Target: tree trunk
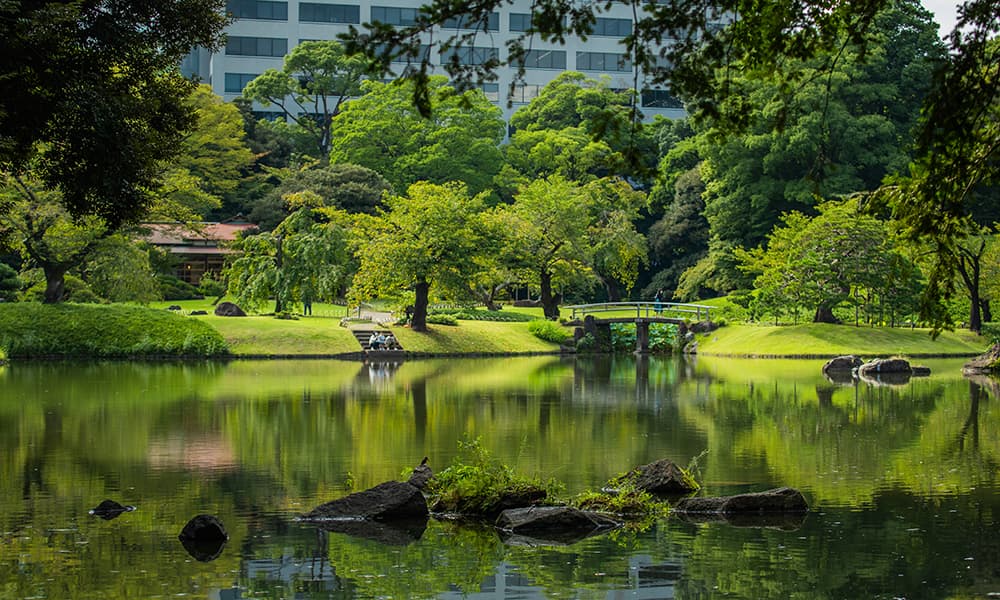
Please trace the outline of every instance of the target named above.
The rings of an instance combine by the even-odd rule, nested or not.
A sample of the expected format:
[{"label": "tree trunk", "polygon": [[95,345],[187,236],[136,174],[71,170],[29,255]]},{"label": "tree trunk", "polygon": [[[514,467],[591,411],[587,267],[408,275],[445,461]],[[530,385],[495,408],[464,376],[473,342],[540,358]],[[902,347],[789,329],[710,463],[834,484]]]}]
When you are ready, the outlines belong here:
[{"label": "tree trunk", "polygon": [[813,321],[815,323],[821,323],[840,324],[840,320],[836,318],[832,311],[832,306],[820,305],[816,310]]},{"label": "tree trunk", "polygon": [[419,279],[415,286],[415,299],[411,326],[411,330],[424,332],[427,331],[426,319],[429,301],[429,283]]},{"label": "tree trunk", "polygon": [[552,281],[552,274],[546,270],[541,272],[540,277],[540,300],[543,308],[544,318],[551,320],[557,320],[559,316],[558,301],[553,297],[551,285]]},{"label": "tree trunk", "polygon": [[982,328],[981,308],[978,285],[977,285],[970,289],[969,288],[970,298],[969,330],[976,333],[980,333]]},{"label": "tree trunk", "polygon": [[55,304],[63,301],[65,292],[65,274],[68,269],[64,266],[43,265],[43,269],[46,280],[46,289],[44,295],[43,303],[48,304]]},{"label": "tree trunk", "polygon": [[993,321],[992,317],[990,300],[985,298],[980,300],[982,315],[982,319],[984,323],[989,323]]},{"label": "tree trunk", "polygon": [[602,277],[601,280],[604,285],[609,302],[617,302],[621,301],[622,295],[620,287],[617,281],[609,277]]}]

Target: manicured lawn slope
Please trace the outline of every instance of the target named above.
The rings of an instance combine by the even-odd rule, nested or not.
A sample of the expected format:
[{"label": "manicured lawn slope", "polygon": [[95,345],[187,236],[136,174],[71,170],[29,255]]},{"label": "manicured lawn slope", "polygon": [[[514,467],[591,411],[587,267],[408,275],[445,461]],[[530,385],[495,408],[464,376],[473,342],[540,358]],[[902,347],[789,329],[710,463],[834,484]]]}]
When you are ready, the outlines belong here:
[{"label": "manicured lawn slope", "polygon": [[36,356],[78,358],[171,357],[206,357],[227,355],[228,351],[223,337],[207,324],[165,311],[132,306],[72,304],[46,305],[35,303],[0,304],[0,345],[10,358],[24,358]]},{"label": "manicured lawn slope", "polygon": [[213,315],[188,317],[188,319],[201,321],[217,329],[225,339],[233,355],[312,355],[323,356],[360,352],[361,348],[348,329],[339,325],[340,318],[314,316],[291,320],[276,319],[272,316],[220,317]]},{"label": "manicured lawn slope", "polygon": [[429,331],[425,333],[415,332],[405,327],[393,327],[392,331],[406,350],[410,352],[463,354],[474,353],[517,353],[554,352],[559,350],[558,344],[547,342],[537,338],[528,331],[528,322],[511,323],[482,321],[470,321],[460,320],[458,326],[429,325]]},{"label": "manicured lawn slope", "polygon": [[706,335],[697,336],[699,353],[713,355],[756,356],[833,356],[845,354],[872,356],[900,355],[904,356],[973,355],[982,353],[988,345],[988,340],[967,331],[943,332],[937,339],[932,340],[927,329],[873,328],[810,323],[806,324],[783,326],[729,325]]}]

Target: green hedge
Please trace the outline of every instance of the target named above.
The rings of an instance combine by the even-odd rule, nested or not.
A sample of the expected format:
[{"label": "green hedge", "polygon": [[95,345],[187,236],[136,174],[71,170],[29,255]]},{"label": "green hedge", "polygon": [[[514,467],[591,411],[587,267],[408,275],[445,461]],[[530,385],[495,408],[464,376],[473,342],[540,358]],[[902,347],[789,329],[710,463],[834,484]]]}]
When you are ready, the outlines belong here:
[{"label": "green hedge", "polygon": [[44,304],[26,302],[0,304],[0,345],[10,358],[49,357],[83,358],[202,357],[224,356],[228,354],[228,347],[222,336],[212,327],[195,319],[174,314],[169,311],[122,305]]},{"label": "green hedge", "polygon": [[465,308],[437,308],[429,311],[429,314],[442,314],[454,316],[456,319],[465,320],[491,321],[502,322],[528,322],[536,319],[538,317],[527,314],[511,311],[496,310],[496,311]]},{"label": "green hedge", "polygon": [[562,343],[571,338],[573,334],[571,330],[554,321],[540,320],[531,320],[528,326],[529,332],[540,339],[555,343]]}]

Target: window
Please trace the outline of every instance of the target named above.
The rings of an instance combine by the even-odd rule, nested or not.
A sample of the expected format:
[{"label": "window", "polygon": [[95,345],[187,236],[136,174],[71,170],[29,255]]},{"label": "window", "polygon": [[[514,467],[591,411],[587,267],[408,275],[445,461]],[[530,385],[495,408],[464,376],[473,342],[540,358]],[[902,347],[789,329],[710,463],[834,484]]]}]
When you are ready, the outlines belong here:
[{"label": "window", "polygon": [[225,73],[224,90],[227,93],[241,93],[246,85],[251,81],[256,78],[258,74],[246,73],[230,73]]},{"label": "window", "polygon": [[276,20],[287,21],[288,17],[288,7],[287,2],[266,1],[258,0],[227,0],[227,11],[235,17],[241,19]]},{"label": "window", "polygon": [[449,64],[457,56],[458,63],[464,65],[482,65],[488,61],[498,59],[498,49],[490,47],[465,47],[461,48],[454,48],[441,54],[441,65]]},{"label": "window", "polygon": [[628,19],[608,18],[597,17],[594,26],[592,35],[597,36],[623,37],[632,33],[632,21]]},{"label": "window", "polygon": [[683,108],[683,103],[666,90],[643,90],[641,96],[642,106],[650,108]]},{"label": "window", "polygon": [[492,102],[499,102],[499,83],[482,83],[481,88],[485,95],[488,100]]},{"label": "window", "polygon": [[528,13],[510,13],[509,18],[509,31],[526,31],[530,28],[532,21],[532,15]]},{"label": "window", "polygon": [[[441,29],[456,29],[483,30],[483,23],[477,20],[469,20],[465,15],[448,19],[441,24]],[[487,17],[486,30],[491,31],[499,31],[499,13],[493,12]]]},{"label": "window", "polygon": [[226,54],[240,56],[284,57],[287,52],[288,39],[282,38],[271,38],[231,36],[227,39],[226,48]]},{"label": "window", "polygon": [[335,23],[360,24],[360,7],[356,5],[305,3],[300,3],[299,8],[300,22],[328,23]]},{"label": "window", "polygon": [[538,96],[543,86],[534,84],[515,85],[511,97],[511,102],[516,103],[527,103]]},{"label": "window", "polygon": [[632,71],[632,67],[631,62],[626,55],[611,53],[587,52],[576,52],[576,69],[580,71],[630,72]]},{"label": "window", "polygon": [[285,121],[285,114],[281,111],[252,111],[251,114],[257,120],[263,119],[269,121]]},{"label": "window", "polygon": [[374,6],[371,9],[371,20],[394,26],[406,26],[415,24],[418,11],[416,8],[409,8]]},{"label": "window", "polygon": [[[391,63],[407,63],[418,62],[429,55],[428,54],[431,50],[431,46],[428,44],[421,44],[418,53],[413,56],[407,56],[405,53],[391,58]],[[375,52],[375,56],[381,56],[386,50],[386,45],[379,45]],[[393,49],[394,52],[398,52],[402,49],[397,47]]]},{"label": "window", "polygon": [[553,69],[566,70],[566,52],[561,50],[530,50],[526,52],[523,62],[524,69]]}]

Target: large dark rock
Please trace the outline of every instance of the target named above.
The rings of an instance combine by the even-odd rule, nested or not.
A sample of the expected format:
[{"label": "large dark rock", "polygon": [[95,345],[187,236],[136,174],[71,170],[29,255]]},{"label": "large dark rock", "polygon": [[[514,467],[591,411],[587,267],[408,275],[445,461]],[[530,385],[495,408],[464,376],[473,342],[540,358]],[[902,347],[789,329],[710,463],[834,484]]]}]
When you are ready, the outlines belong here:
[{"label": "large dark rock", "polygon": [[215,559],[221,554],[229,537],[221,521],[216,516],[203,514],[194,517],[184,527],[178,537],[184,547],[192,557],[201,562],[207,562]]},{"label": "large dark rock", "polygon": [[910,374],[912,370],[907,360],[899,358],[891,358],[889,359],[875,359],[861,365],[858,369],[859,375],[871,377],[886,374]]},{"label": "large dark rock", "polygon": [[215,315],[219,316],[234,317],[244,317],[248,315],[239,306],[234,303],[228,301],[219,303],[214,310]]},{"label": "large dark rock", "polygon": [[849,373],[862,365],[862,361],[858,356],[852,355],[845,355],[831,359],[824,364],[822,368],[822,373],[827,374],[831,372],[838,373],[846,372]]},{"label": "large dark rock", "polygon": [[544,489],[531,487],[517,490],[504,490],[496,500],[485,506],[471,506],[460,499],[456,502],[438,500],[431,509],[436,513],[449,513],[463,517],[492,520],[496,519],[501,513],[507,510],[531,507],[536,506],[547,498],[547,493]]},{"label": "large dark rock", "polygon": [[609,482],[610,487],[617,488],[625,484],[632,484],[636,489],[654,494],[664,495],[689,493],[699,489],[699,485],[677,465],[668,459],[662,459],[655,462],[637,467],[631,471]]},{"label": "large dark rock", "polygon": [[689,498],[683,499],[674,506],[673,512],[682,513],[720,513],[724,514],[743,513],[758,513],[803,512],[808,511],[808,505],[805,499],[799,491],[792,488],[782,487],[761,492],[742,494],[732,496]]},{"label": "large dark rock", "polygon": [[504,532],[523,538],[558,543],[569,543],[599,533],[620,527],[621,523],[599,513],[581,510],[566,506],[552,506],[550,507],[533,507],[504,510],[497,519],[496,526]]},{"label": "large dark rock", "polygon": [[427,467],[427,457],[425,457],[421,463],[413,469],[411,476],[407,482],[417,488],[423,490],[428,482],[434,474],[428,465]]},{"label": "large dark rock", "polygon": [[299,518],[305,521],[320,521],[334,519],[361,519],[384,520],[426,518],[429,513],[427,503],[420,489],[407,482],[389,481],[376,486],[321,505]]},{"label": "large dark rock", "polygon": [[1000,370],[1000,344],[994,344],[987,352],[971,360],[963,366],[963,373],[969,375],[994,373]]},{"label": "large dark rock", "polygon": [[115,501],[109,499],[105,499],[96,507],[88,511],[90,515],[99,517],[105,520],[111,520],[126,512],[136,511],[136,507],[129,505],[123,505]]}]

